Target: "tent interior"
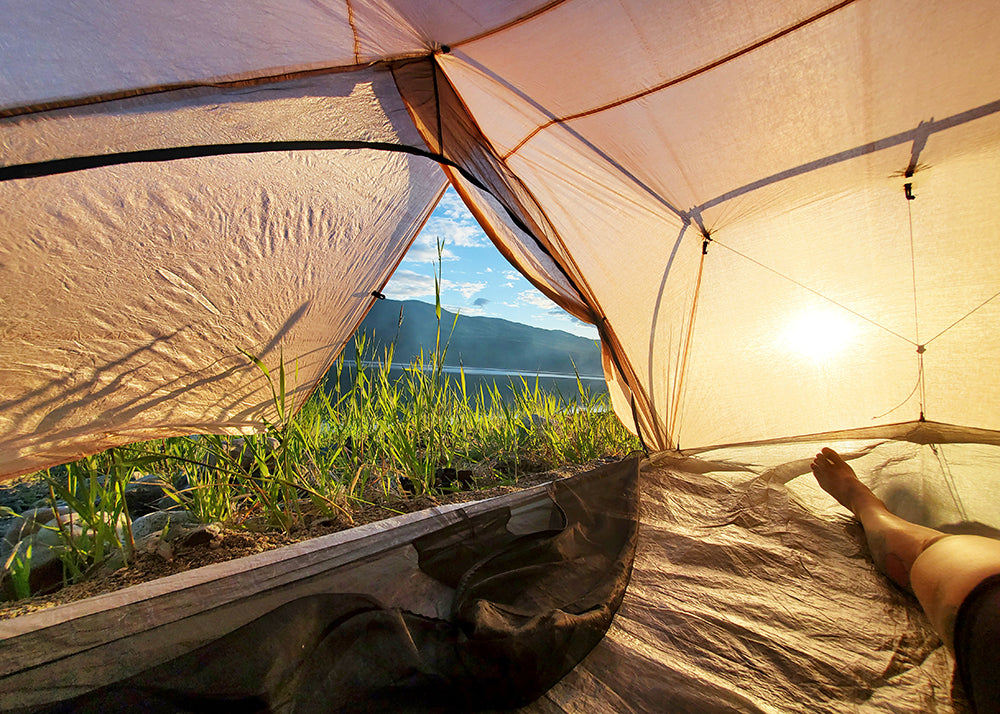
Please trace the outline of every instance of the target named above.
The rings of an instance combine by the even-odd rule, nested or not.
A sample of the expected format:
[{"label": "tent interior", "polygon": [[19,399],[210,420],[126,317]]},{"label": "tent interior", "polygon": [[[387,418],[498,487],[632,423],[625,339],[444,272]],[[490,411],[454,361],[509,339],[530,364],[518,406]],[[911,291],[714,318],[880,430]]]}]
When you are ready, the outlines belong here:
[{"label": "tent interior", "polygon": [[[1000,207],[1000,12],[986,0],[799,0],[752,5],[731,0],[438,0],[280,0],[276,2],[95,2],[84,5],[3,1],[0,50],[0,476],[7,479],[133,441],[184,434],[253,432],[275,415],[268,383],[247,357],[296,363],[295,404],[303,404],[381,291],[448,184],[454,187],[502,255],[554,303],[598,328],[614,410],[654,455],[636,467],[639,498],[597,512],[620,524],[599,600],[579,612],[618,613],[588,654],[567,635],[577,666],[530,685],[539,711],[963,711],[947,653],[912,599],[895,590],[871,568],[858,527],[810,480],[808,462],[821,444],[839,445],[876,493],[903,517],[938,528],[994,533],[1000,525],[1000,371],[999,301]],[[3,709],[39,709],[84,693],[58,679],[39,687],[42,637],[83,653],[98,629],[73,618],[99,616],[89,605],[0,624]],[[577,532],[557,486],[537,494],[550,520],[485,539],[508,546],[507,536]],[[162,634],[138,661],[151,668],[211,645],[197,638],[168,644],[168,625],[148,620],[148,631]],[[399,549],[453,523],[432,512],[418,531],[399,531]],[[388,597],[380,583],[347,587],[419,615],[421,605]],[[99,677],[65,669],[91,689],[110,684]],[[456,602],[457,580],[433,596]],[[285,711],[309,711],[309,703],[282,700]],[[605,492],[632,493],[607,476]]]}]

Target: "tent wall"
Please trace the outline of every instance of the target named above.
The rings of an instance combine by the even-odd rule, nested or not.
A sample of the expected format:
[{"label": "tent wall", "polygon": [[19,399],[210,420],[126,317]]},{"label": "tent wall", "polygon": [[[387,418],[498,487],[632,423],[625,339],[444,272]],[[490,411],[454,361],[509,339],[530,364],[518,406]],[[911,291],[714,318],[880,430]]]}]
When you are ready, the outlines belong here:
[{"label": "tent wall", "polygon": [[[4,307],[4,338],[0,346],[0,471],[10,474],[34,470],[133,440],[188,433],[249,431],[276,417],[269,382],[243,353],[261,358],[273,371],[284,360],[290,398],[301,405],[346,342],[433,208],[446,180],[433,161],[407,154],[362,148],[321,151],[282,151],[123,164],[0,183],[4,229],[0,245],[0,302]],[[280,84],[176,91],[5,120],[0,128],[10,164],[230,142],[335,140],[420,146],[388,72],[373,70],[313,77]]]},{"label": "tent wall", "polygon": [[[989,271],[1000,260],[996,217],[1000,110],[995,82],[1000,57],[990,49],[1000,18],[988,3],[873,2],[798,3],[763,6],[746,15],[726,3],[673,3],[652,13],[645,3],[566,3],[507,31],[459,45],[439,59],[444,72],[497,155],[537,201],[600,309],[623,346],[619,360],[637,371],[642,388],[636,395],[659,427],[645,436],[657,448],[730,443],[920,419],[997,428],[993,380],[979,376],[999,356],[991,303],[999,287]],[[825,355],[810,349],[818,342],[831,342]]]},{"label": "tent wall", "polygon": [[[1000,431],[996,265],[1000,260],[1000,172],[999,15],[988,1],[922,2],[915,0],[802,0],[752,7],[729,1],[651,3],[646,0],[489,3],[474,0],[252,4],[172,7],[105,0],[90,7],[44,11],[9,2],[0,56],[0,199],[3,211],[0,288],[5,311],[0,427],[3,472],[12,473],[153,434],[248,428],[265,414],[260,381],[236,356],[240,349],[274,352],[299,365],[302,394],[311,388],[394,265],[442,186],[437,159],[502,253],[549,297],[599,328],[616,411],[655,449],[698,448],[927,421],[973,430]],[[250,141],[264,154],[190,158],[190,147],[236,148]],[[17,167],[55,159],[70,173],[21,179]],[[187,334],[147,367],[144,355],[173,334]],[[284,141],[351,141],[353,146],[282,147]],[[120,151],[163,150],[116,166]]]}]

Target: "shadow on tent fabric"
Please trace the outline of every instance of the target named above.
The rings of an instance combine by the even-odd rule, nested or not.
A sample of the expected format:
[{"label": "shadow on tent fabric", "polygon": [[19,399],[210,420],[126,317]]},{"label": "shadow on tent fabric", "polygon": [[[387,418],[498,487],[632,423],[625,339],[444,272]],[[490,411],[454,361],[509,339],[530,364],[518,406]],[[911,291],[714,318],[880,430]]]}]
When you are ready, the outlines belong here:
[{"label": "shadow on tent fabric", "polygon": [[455,590],[450,619],[435,619],[384,606],[371,596],[347,593],[313,595],[289,602],[206,646],[123,681],[43,710],[49,712],[371,712],[465,711],[514,708],[535,700],[574,667],[603,637],[626,591],[637,541],[638,493],[638,458],[599,468],[580,481],[553,484],[553,496],[561,522],[539,532],[519,536],[506,528],[511,512],[505,507],[455,524],[415,540],[421,570]]}]

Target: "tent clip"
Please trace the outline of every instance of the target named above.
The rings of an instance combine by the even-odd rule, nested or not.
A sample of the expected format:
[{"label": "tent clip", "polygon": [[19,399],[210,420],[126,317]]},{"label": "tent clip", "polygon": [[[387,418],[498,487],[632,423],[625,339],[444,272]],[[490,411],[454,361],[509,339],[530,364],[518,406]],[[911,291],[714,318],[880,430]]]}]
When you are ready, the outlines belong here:
[{"label": "tent clip", "polygon": [[708,245],[713,239],[708,235],[706,233],[703,237],[702,252],[703,255],[707,255]]},{"label": "tent clip", "polygon": [[907,200],[913,200],[917,197],[912,193],[912,183],[908,183],[904,184],[904,188],[905,196]]},{"label": "tent clip", "polygon": [[385,300],[386,296],[382,293],[376,290],[374,290],[369,294],[373,297],[379,300]]},{"label": "tent clip", "polygon": [[926,349],[925,345],[917,345],[917,347],[916,352],[919,354],[923,354],[926,350]]}]

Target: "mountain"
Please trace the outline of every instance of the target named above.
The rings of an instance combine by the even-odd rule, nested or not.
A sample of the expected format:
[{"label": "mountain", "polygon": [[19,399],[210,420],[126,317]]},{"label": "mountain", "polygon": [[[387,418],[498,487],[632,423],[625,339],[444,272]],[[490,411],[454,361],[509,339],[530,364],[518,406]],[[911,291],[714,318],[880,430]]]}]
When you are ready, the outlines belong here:
[{"label": "mountain", "polygon": [[[560,331],[540,329],[502,319],[460,315],[455,324],[455,313],[442,309],[441,329],[443,346],[454,323],[455,325],[444,364],[525,372],[578,373],[582,376],[602,376],[599,342]],[[390,343],[395,342],[394,363],[406,363],[423,348],[425,354],[433,350],[437,325],[434,306],[423,302],[380,300],[373,307],[359,327],[359,332],[365,332],[374,349],[370,354],[380,355]],[[351,356],[349,343],[347,356]]]}]

